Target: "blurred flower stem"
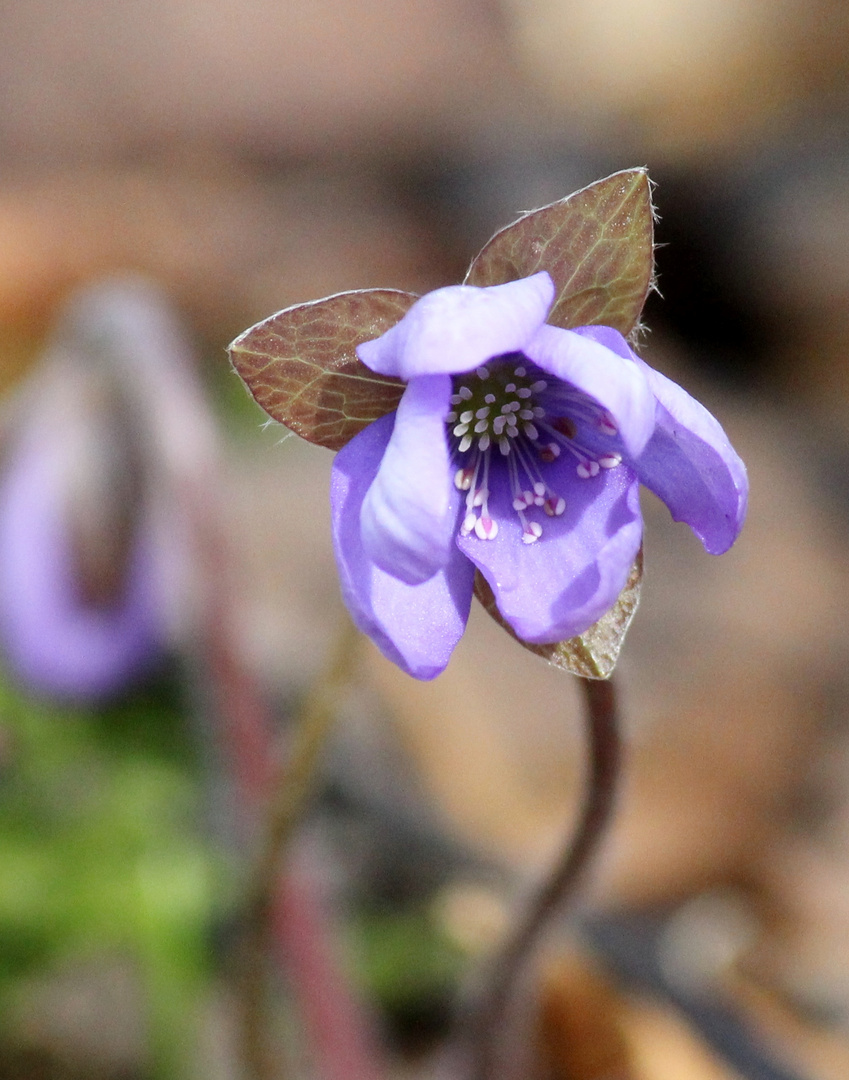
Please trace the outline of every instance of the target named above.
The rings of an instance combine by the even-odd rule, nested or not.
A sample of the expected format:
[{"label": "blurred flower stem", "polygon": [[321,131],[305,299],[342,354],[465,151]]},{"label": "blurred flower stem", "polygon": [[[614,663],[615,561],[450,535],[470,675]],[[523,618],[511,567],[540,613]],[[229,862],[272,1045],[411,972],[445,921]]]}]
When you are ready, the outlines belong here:
[{"label": "blurred flower stem", "polygon": [[598,849],[612,815],[620,771],[621,742],[613,681],[580,678],[587,711],[589,764],[586,794],[576,831],[571,835],[562,854],[488,972],[488,980],[471,1018],[472,1079],[477,1080],[495,1080],[500,1073],[499,1052],[504,1035],[510,1028],[506,1018],[519,981],[545,933],[555,918],[562,916]]},{"label": "blurred flower stem", "polygon": [[315,779],[327,741],[337,714],[340,699],[350,682],[357,661],[359,633],[346,617],[328,664],[305,699],[294,726],[294,743],[272,784],[258,854],[248,890],[245,909],[246,924],[242,960],[242,1054],[248,1076],[253,1080],[279,1080],[281,1069],[279,1049],[275,1046],[271,1013],[268,959],[274,951],[275,912],[280,888],[281,869],[294,832],[301,820],[315,789]]}]

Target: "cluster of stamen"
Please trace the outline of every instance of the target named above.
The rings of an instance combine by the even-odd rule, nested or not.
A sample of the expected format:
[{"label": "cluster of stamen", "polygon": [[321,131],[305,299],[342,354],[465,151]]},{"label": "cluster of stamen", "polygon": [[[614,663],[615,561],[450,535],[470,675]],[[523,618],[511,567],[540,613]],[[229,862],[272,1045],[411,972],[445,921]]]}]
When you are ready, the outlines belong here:
[{"label": "cluster of stamen", "polygon": [[488,509],[491,456],[497,449],[508,471],[513,508],[520,519],[523,542],[532,544],[542,536],[543,526],[528,513],[541,510],[551,518],[564,514],[567,502],[545,480],[539,464],[550,464],[565,451],[576,457],[576,473],[583,479],[591,479],[603,469],[615,468],[622,460],[617,452],[595,453],[578,443],[578,423],[591,425],[603,435],[616,436],[617,428],[609,415],[585,395],[549,378],[528,363],[513,363],[506,356],[456,380],[446,423],[451,431],[460,465],[454,477],[455,488],[466,493],[465,508],[460,528],[462,536],[473,534],[483,540],[495,538],[499,528]]}]

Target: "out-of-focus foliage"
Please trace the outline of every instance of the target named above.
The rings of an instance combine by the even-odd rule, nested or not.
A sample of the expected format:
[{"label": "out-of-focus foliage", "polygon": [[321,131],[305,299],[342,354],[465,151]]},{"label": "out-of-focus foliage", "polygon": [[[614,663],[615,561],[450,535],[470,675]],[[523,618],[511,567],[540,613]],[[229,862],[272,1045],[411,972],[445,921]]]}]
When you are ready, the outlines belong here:
[{"label": "out-of-focus foliage", "polygon": [[438,1013],[452,999],[468,962],[462,951],[447,935],[429,910],[419,905],[397,910],[383,910],[378,907],[363,907],[352,917],[349,934],[353,964],[358,978],[386,1015],[403,1031],[404,1026],[426,1023],[428,1013]]},{"label": "out-of-focus foliage", "polygon": [[26,700],[7,685],[0,685],[0,1010],[1,1017],[14,1016],[27,992],[27,979],[80,960],[122,959],[138,974],[146,1003],[154,1068],[164,1076],[178,1064],[199,993],[211,972],[208,939],[216,873],[213,857],[198,828],[198,779],[192,746],[167,695],[152,692],[98,714],[73,713]]}]

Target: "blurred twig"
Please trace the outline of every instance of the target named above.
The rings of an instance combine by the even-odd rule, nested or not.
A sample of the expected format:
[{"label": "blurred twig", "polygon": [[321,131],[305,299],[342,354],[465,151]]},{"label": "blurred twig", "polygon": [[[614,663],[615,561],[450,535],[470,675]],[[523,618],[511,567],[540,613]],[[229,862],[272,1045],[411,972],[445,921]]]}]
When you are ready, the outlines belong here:
[{"label": "blurred twig", "polygon": [[275,928],[286,893],[281,894],[281,865],[294,832],[313,792],[316,772],[336,715],[340,697],[350,680],[356,660],[358,633],[346,618],[328,667],[307,697],[295,725],[295,741],[287,760],[274,783],[265,817],[265,830],[249,887],[246,905],[246,924],[243,946],[242,1052],[251,1076],[259,1080],[273,1080],[280,1075],[279,1061],[270,1040],[271,1028],[268,1005],[267,957],[274,952]]}]

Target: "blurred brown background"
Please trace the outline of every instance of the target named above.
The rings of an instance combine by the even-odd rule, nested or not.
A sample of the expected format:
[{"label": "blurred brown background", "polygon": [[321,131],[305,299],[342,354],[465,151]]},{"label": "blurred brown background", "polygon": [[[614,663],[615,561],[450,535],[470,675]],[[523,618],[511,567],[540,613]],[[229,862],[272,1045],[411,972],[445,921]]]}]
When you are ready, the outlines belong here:
[{"label": "blurred brown background", "polygon": [[[630,743],[627,789],[593,896],[602,905],[670,902],[728,888],[753,919],[746,970],[778,996],[849,1026],[849,796],[845,692],[849,422],[849,17],[842,0],[174,0],[31,0],[0,6],[0,385],[12,410],[64,300],[76,287],[125,270],[141,271],[162,285],[182,313],[203,357],[202,373],[216,402],[237,397],[223,348],[244,327],[284,306],[340,290],[383,285],[420,291],[458,280],[481,242],[516,215],[622,167],[646,164],[657,185],[660,297],[651,297],[645,357],[713,406],[751,468],[751,519],[734,551],[715,561],[653,504],[647,505],[647,569],[643,605],[625,648],[620,678]],[[455,835],[507,866],[529,872],[542,866],[574,809],[582,760],[577,696],[570,682],[520,651],[478,611],[447,673],[430,686],[415,686],[373,654],[368,669],[424,788]],[[259,430],[262,418],[243,409],[227,428],[224,515],[238,558],[240,650],[263,683],[288,694],[316,670],[340,611],[324,506],[330,455]]]}]

